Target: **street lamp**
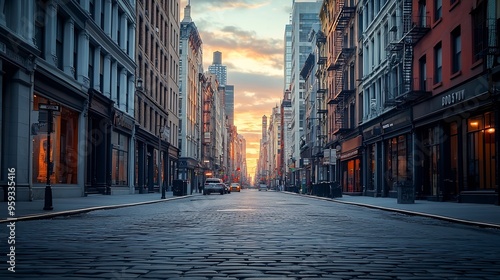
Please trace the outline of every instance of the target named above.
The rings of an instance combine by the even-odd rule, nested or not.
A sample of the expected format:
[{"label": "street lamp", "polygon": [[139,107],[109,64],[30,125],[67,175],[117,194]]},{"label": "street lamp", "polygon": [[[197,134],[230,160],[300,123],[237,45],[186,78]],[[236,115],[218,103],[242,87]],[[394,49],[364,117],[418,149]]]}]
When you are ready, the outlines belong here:
[{"label": "street lamp", "polygon": [[158,142],[158,161],[159,171],[158,178],[159,186],[161,189],[162,194],[161,199],[165,199],[166,197],[166,193],[165,186],[162,174],[162,167],[161,146],[161,139],[162,135],[163,135],[165,139],[169,139],[170,133],[170,128],[166,126],[159,125]]},{"label": "street lamp", "polygon": [[161,199],[165,199],[166,197],[165,189],[164,189],[162,177],[162,167],[161,149],[161,136],[164,131],[165,130],[163,126],[160,125],[159,127],[158,140],[158,163],[159,169],[158,167],[159,172],[158,177],[159,186],[161,189],[162,194]]}]

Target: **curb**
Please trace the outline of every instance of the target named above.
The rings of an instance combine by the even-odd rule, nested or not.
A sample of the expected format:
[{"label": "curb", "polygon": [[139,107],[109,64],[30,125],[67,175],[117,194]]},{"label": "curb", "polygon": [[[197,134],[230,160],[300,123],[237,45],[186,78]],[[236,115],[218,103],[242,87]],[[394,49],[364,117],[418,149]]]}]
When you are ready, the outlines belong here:
[{"label": "curb", "polygon": [[98,210],[107,210],[121,208],[126,207],[143,205],[157,203],[186,198],[193,195],[185,195],[187,196],[182,196],[163,199],[146,201],[142,202],[138,202],[122,204],[111,205],[99,206],[70,210],[61,211],[49,213],[33,214],[22,216],[4,219],[0,219],[0,224],[20,221],[24,221],[44,219],[48,219],[60,216],[67,216],[80,214]]},{"label": "curb", "polygon": [[354,202],[342,201],[330,198],[320,197],[310,195],[300,194],[289,192],[284,192],[284,193],[306,197],[313,199],[317,199],[339,203],[345,204],[365,207],[375,209],[386,211],[395,212],[408,215],[426,217],[456,223],[462,224],[470,226],[477,226],[483,228],[487,228],[500,229],[500,225],[496,224],[487,223],[467,220],[460,219],[444,216],[425,213],[412,211],[393,208],[373,205],[369,204]]}]

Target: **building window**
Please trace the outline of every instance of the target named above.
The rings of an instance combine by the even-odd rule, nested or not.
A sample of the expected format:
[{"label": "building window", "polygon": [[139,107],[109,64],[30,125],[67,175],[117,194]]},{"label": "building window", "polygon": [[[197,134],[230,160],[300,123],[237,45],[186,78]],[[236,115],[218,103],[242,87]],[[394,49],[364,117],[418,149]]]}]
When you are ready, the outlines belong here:
[{"label": "building window", "polygon": [[426,56],[423,56],[423,57],[419,59],[419,78],[420,90],[423,91],[427,91],[427,73],[426,66],[427,68],[426,60]]},{"label": "building window", "polygon": [[44,45],[45,37],[45,5],[47,4],[41,1],[36,1],[35,16],[35,44],[37,48],[41,51],[41,56],[44,57],[44,53],[45,49]]},{"label": "building window", "polygon": [[100,54],[100,58],[99,71],[99,89],[101,93],[103,93],[103,89],[104,73],[104,56],[101,52]]},{"label": "building window", "polygon": [[442,18],[442,0],[435,0],[435,21],[436,21]]},{"label": "building window", "polygon": [[494,114],[489,112],[488,113],[468,119],[467,138],[467,164],[468,168],[467,173],[467,190],[494,190],[496,187],[495,169],[496,164],[494,155],[496,154]]},{"label": "building window", "polygon": [[403,182],[409,180],[408,167],[407,160],[410,156],[408,155],[407,146],[407,135],[401,135],[388,140],[387,139],[386,146],[386,167],[387,169],[384,177],[389,191],[397,191],[393,188],[395,182]]},{"label": "building window", "polygon": [[487,39],[487,35],[486,14],[486,7],[485,2],[487,1],[483,1],[478,4],[477,8],[471,12],[473,25],[473,49],[474,61],[477,61],[482,58],[482,53],[486,45]]},{"label": "building window", "polygon": [[[79,115],[78,113],[63,106],[59,105],[62,110],[53,116],[53,127],[51,135],[51,139],[50,160],[53,164],[52,174],[50,176],[51,182],[55,184],[77,184],[78,170],[78,125]],[[33,134],[33,164],[32,179],[34,183],[46,183],[47,175],[47,155],[48,151],[47,126],[47,112],[43,110],[38,110],[39,104],[45,104],[50,101],[36,93],[34,97],[33,109],[34,121],[39,125],[33,126],[37,128],[37,132]],[[56,104],[54,101],[50,104]]]},{"label": "building window", "polygon": [[56,65],[59,69],[63,70],[63,45],[64,39],[63,41],[64,35],[64,19],[60,16],[58,16],[57,19],[56,41],[56,49],[57,65]]},{"label": "building window", "polygon": [[128,185],[128,163],[129,141],[129,137],[123,134],[113,131],[111,139],[112,149],[112,185]]},{"label": "building window", "polygon": [[426,5],[425,1],[419,1],[419,19],[418,19],[421,26],[427,26],[426,6]]},{"label": "building window", "polygon": [[440,42],[439,44],[434,47],[434,62],[435,66],[434,81],[435,84],[442,82],[442,47]]},{"label": "building window", "polygon": [[452,33],[451,35],[452,39],[452,74],[455,73],[459,72],[461,69],[462,64],[461,61],[461,32],[460,27],[457,27]]},{"label": "building window", "polygon": [[93,45],[89,45],[89,52],[88,71],[88,75],[90,88],[94,88],[94,62],[95,48]]},{"label": "building window", "polygon": [[368,189],[371,190],[375,190],[375,185],[376,165],[376,146],[377,145],[373,144],[369,146],[368,158],[369,157],[368,161],[369,166],[368,175]]}]

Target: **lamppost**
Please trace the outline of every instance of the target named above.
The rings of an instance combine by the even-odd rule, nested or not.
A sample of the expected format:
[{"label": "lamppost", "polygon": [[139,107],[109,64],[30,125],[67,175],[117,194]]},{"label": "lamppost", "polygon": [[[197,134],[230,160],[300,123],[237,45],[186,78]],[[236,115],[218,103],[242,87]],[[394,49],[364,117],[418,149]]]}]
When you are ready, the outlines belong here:
[{"label": "lamppost", "polygon": [[165,199],[166,198],[166,194],[162,178],[162,166],[161,147],[161,136],[164,131],[165,130],[163,126],[160,125],[159,127],[158,140],[158,167],[159,172],[158,177],[159,186],[161,189],[161,194],[162,192],[161,199]]},{"label": "lamppost", "polygon": [[[161,199],[165,199],[166,197],[166,191],[164,182],[163,177],[162,158],[161,153],[162,155],[161,148],[161,140],[162,134],[166,140],[169,140],[170,134],[170,128],[166,126],[162,125],[159,125],[158,142],[158,165],[159,169],[158,180],[162,195],[161,194]],[[168,119],[168,113],[167,115],[167,121]]]},{"label": "lamppost", "polygon": [[60,111],[59,105],[54,105],[49,102],[46,104],[39,104],[39,110],[43,110],[47,111],[47,150],[46,157],[47,167],[46,186],[45,191],[44,206],[43,210],[53,210],[52,199],[52,193],[50,176],[51,176],[53,169],[53,163],[51,160],[51,135],[53,127],[53,111]]}]

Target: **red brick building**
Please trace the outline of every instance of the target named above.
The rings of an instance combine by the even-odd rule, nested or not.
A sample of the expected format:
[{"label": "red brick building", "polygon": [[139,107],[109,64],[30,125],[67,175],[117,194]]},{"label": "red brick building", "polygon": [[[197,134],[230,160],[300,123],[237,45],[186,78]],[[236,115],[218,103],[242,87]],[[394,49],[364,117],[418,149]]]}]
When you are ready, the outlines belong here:
[{"label": "red brick building", "polygon": [[429,93],[424,101],[413,104],[412,109],[414,132],[414,142],[415,188],[417,197],[440,200],[456,200],[462,202],[497,203],[500,201],[499,192],[499,180],[498,149],[500,136],[497,127],[500,122],[499,115],[499,63],[498,24],[499,18],[497,1],[476,0],[466,1],[414,1],[413,15],[427,15],[421,20],[426,20],[430,29],[414,47],[413,64],[414,89]]}]

